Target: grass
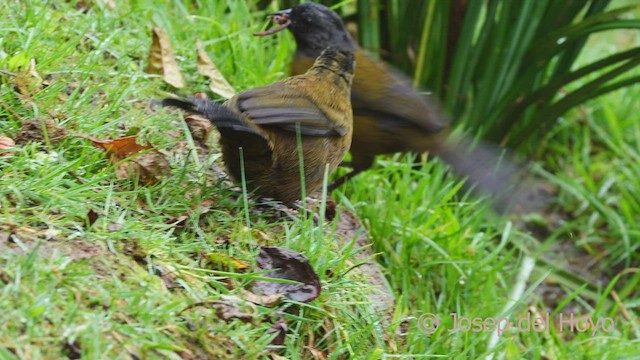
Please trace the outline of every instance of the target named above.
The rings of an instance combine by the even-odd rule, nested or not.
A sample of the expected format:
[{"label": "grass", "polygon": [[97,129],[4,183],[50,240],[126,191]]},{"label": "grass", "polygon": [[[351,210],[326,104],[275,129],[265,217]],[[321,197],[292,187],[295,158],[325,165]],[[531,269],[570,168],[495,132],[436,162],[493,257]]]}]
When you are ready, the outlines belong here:
[{"label": "grass", "polygon": [[[360,273],[356,249],[336,240],[339,225],[335,220],[319,224],[304,216],[278,220],[257,211],[254,199],[247,202],[212,169],[219,161],[217,149],[196,161],[186,128],[175,112],[151,110],[147,102],[174,90],[157,77],[144,73],[153,25],[166,29],[188,85],[183,93],[207,91],[207,82],[197,75],[195,43],[197,37],[228,80],[238,91],[283,79],[294,44],[290,35],[256,39],[250,34],[264,25],[264,13],[254,12],[246,2],[232,2],[228,11],[224,2],[154,2],[143,0],[120,3],[112,10],[103,1],[63,2],[10,1],[0,16],[0,69],[19,74],[36,58],[36,70],[48,86],[42,88],[27,75],[25,86],[15,87],[16,77],[0,74],[0,133],[16,139],[25,120],[52,121],[69,134],[84,134],[103,139],[135,134],[168,155],[171,173],[148,187],[133,179],[119,179],[105,154],[82,138],[45,136],[40,141],[20,144],[11,157],[0,157],[0,324],[0,357],[5,358],[254,358],[277,354],[290,358],[311,358],[317,349],[329,358],[499,357],[550,358],[632,358],[639,347],[640,184],[638,87],[621,90],[568,113],[534,150],[540,169],[557,189],[551,209],[527,219],[507,219],[493,214],[483,200],[466,195],[440,162],[428,162],[414,170],[413,159],[394,157],[380,160],[377,168],[359,176],[334,195],[342,209],[355,211],[364,222],[397,304],[391,325],[382,324],[371,301],[372,283]],[[219,252],[254,265],[258,245],[277,245],[306,254],[323,283],[323,295],[307,305],[287,301],[275,307],[241,304],[241,310],[253,316],[253,322],[223,321],[210,302],[237,299],[261,273],[236,271],[203,261],[201,253]],[[508,331],[494,341],[490,332],[452,331],[451,312],[468,318],[509,317],[513,320],[550,312],[552,327],[543,332]],[[614,319],[615,329],[595,332],[559,331],[558,314]],[[425,311],[440,316],[443,325],[431,336],[420,330],[418,319]],[[273,348],[271,326],[282,314],[288,326],[284,344]],[[87,226],[87,213],[92,209],[100,214],[93,226]],[[166,224],[170,219],[187,214],[185,225]],[[602,39],[586,57],[607,49]],[[638,47],[638,37],[628,41]]]}]

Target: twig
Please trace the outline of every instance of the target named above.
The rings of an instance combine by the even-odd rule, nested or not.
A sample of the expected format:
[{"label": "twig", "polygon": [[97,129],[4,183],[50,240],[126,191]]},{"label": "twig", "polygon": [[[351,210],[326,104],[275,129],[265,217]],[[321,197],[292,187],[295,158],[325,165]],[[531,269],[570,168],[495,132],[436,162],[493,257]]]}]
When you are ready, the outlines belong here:
[{"label": "twig", "polygon": [[[519,272],[516,278],[516,282],[509,295],[509,299],[502,310],[501,315],[507,314],[510,310],[521,298],[525,290],[527,281],[528,281],[535,266],[535,259],[527,254],[523,259]],[[493,350],[497,344],[500,336],[498,331],[493,331],[487,345],[487,351]],[[485,360],[493,360],[495,354],[490,354],[485,357]],[[502,353],[498,358],[503,358],[504,354]]]},{"label": "twig", "polygon": [[13,77],[17,76],[17,74],[6,70],[0,70],[0,73],[3,74],[10,76],[14,76]]}]

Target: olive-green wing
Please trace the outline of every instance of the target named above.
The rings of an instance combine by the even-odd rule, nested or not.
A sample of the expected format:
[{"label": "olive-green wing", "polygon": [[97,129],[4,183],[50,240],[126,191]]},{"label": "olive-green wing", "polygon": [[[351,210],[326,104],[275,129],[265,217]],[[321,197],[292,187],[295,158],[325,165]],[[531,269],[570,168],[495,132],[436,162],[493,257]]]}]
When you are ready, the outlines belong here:
[{"label": "olive-green wing", "polygon": [[253,123],[260,126],[277,128],[288,131],[295,132],[299,130],[302,135],[315,136],[343,136],[347,133],[347,129],[337,125],[329,119],[315,103],[304,93],[288,85],[280,83],[251,89],[239,94],[234,100],[236,108],[242,113],[249,117]]}]

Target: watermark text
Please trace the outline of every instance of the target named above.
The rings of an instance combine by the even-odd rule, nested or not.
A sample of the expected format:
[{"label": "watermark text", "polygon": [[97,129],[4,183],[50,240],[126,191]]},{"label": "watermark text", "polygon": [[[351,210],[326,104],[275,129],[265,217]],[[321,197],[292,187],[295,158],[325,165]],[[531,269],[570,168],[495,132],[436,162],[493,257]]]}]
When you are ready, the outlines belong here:
[{"label": "watermark text", "polygon": [[[449,332],[496,332],[499,336],[508,331],[531,332],[544,332],[549,330],[552,321],[558,332],[587,332],[594,336],[600,331],[610,333],[616,328],[612,318],[604,317],[595,318],[587,316],[580,316],[573,314],[564,314],[560,313],[552,317],[548,312],[543,314],[533,314],[529,311],[526,316],[512,320],[506,317],[470,317],[462,316],[456,313],[449,313],[450,319],[446,322],[447,328],[442,330]],[[445,325],[437,315],[430,313],[424,313],[418,319],[417,325],[420,332],[427,334],[432,334]]]}]

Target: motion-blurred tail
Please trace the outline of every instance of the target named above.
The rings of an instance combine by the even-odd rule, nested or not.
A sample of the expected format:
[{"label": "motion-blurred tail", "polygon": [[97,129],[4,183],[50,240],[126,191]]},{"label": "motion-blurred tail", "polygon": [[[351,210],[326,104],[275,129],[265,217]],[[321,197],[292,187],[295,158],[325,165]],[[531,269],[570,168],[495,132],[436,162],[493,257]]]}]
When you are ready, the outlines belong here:
[{"label": "motion-blurred tail", "polygon": [[532,178],[529,166],[518,162],[514,157],[495,145],[484,142],[472,143],[469,139],[452,136],[435,144],[431,151],[451,166],[454,172],[461,176],[467,177],[467,182],[474,190],[490,197],[493,202],[495,209],[501,212],[526,212],[535,210],[543,205],[544,200],[538,196],[536,183]]}]

